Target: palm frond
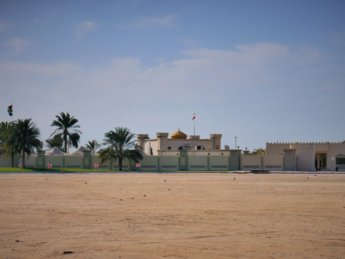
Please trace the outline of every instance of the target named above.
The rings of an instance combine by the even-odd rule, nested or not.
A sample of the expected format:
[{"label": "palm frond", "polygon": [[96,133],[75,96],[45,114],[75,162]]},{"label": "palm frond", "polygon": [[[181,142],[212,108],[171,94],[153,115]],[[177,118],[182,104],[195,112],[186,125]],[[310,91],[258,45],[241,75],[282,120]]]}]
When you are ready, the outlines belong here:
[{"label": "palm frond", "polygon": [[108,146],[106,149],[100,151],[101,162],[106,159],[108,160],[113,159],[119,161],[119,170],[122,171],[122,162],[124,158],[137,162],[143,158],[141,149],[136,146],[134,139],[135,135],[131,133],[129,129],[124,127],[118,127],[113,130],[105,133],[104,144]]},{"label": "palm frond", "polygon": [[65,152],[67,152],[68,147],[72,146],[77,148],[79,143],[80,137],[82,133],[79,129],[80,127],[81,126],[77,125],[78,121],[79,120],[72,116],[67,112],[67,113],[62,112],[54,117],[57,119],[53,121],[51,125],[57,128],[54,131],[51,136],[55,136],[58,134],[60,134],[63,141],[64,151]]},{"label": "palm frond", "polygon": [[42,143],[39,139],[40,131],[33,122],[29,119],[25,119],[23,120],[18,120],[15,124],[13,132],[9,138],[9,142],[14,152],[22,155],[22,161],[25,168],[25,154],[30,155],[36,150],[40,150],[42,147]]}]

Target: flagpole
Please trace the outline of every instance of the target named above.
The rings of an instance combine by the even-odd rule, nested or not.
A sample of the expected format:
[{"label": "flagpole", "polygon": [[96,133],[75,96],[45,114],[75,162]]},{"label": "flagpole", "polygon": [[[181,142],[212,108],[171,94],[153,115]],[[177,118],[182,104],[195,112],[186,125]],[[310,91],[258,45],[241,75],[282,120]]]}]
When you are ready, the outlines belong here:
[{"label": "flagpole", "polygon": [[193,133],[194,137],[195,135],[195,118],[194,120]]},{"label": "flagpole", "polygon": [[193,134],[195,137],[195,123],[196,119],[196,115],[194,112],[193,117],[193,123],[194,121],[193,128]]},{"label": "flagpole", "polygon": [[194,112],[193,114],[193,118],[192,116],[193,124],[193,132],[194,146],[194,150],[197,150],[197,146],[195,134],[196,134],[195,131],[195,127],[196,123],[195,122],[196,118],[196,114]]}]

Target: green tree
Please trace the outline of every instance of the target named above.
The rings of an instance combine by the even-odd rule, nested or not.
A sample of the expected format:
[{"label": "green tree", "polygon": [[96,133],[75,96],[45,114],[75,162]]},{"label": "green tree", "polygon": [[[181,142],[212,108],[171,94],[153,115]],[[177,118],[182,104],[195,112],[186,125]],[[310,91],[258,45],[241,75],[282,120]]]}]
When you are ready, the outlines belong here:
[{"label": "green tree", "polygon": [[54,148],[55,147],[62,151],[63,149],[63,141],[60,135],[56,135],[46,140],[47,147],[50,149]]},{"label": "green tree", "polygon": [[88,141],[88,143],[86,145],[86,149],[91,151],[92,155],[93,153],[94,155],[101,146],[100,142],[99,144],[97,140],[90,140],[92,141]]},{"label": "green tree", "polygon": [[13,168],[14,166],[14,151],[9,141],[14,129],[13,123],[3,122],[1,122],[0,125],[0,153],[3,153],[9,156],[11,156],[11,164]]},{"label": "green tree", "polygon": [[14,125],[14,129],[10,137],[9,142],[11,146],[15,152],[20,154],[22,159],[22,166],[25,167],[25,155],[30,155],[36,150],[40,150],[42,147],[42,143],[39,138],[40,132],[39,130],[31,120],[32,119],[26,119],[22,120],[18,120]]},{"label": "green tree", "polygon": [[251,154],[256,155],[261,155],[261,156],[265,155],[265,151],[266,153],[265,149],[261,148],[257,148],[259,149],[255,149]]},{"label": "green tree", "polygon": [[67,152],[69,147],[73,146],[73,147],[77,148],[80,138],[81,131],[79,130],[80,126],[76,124],[79,122],[77,121],[79,120],[72,116],[68,113],[61,112],[59,115],[56,115],[56,119],[52,122],[51,126],[57,127],[55,131],[50,135],[58,138],[58,137],[62,139],[63,141],[63,150],[66,154]]},{"label": "green tree", "polygon": [[117,159],[119,166],[119,170],[122,171],[123,165],[123,159],[126,158],[133,161],[137,162],[143,158],[142,152],[139,146],[134,142],[135,134],[131,133],[129,129],[124,127],[118,127],[113,131],[105,132],[104,145],[107,145],[107,147],[99,152],[100,156],[101,164],[108,160],[112,160],[116,161]]}]

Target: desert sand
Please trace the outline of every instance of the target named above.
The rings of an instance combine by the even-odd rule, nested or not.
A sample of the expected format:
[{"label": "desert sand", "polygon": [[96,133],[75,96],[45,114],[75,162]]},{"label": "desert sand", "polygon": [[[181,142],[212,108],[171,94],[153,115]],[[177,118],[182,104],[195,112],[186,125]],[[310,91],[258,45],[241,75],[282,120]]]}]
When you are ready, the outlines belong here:
[{"label": "desert sand", "polygon": [[269,175],[217,173],[159,174],[140,173],[70,174],[0,174],[0,258],[345,258],[345,175],[285,174],[267,174]]}]

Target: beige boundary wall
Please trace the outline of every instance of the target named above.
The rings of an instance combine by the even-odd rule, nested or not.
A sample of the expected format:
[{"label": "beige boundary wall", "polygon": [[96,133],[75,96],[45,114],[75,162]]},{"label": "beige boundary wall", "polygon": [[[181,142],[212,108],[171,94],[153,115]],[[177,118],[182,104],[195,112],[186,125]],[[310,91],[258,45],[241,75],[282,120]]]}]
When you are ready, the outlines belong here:
[{"label": "beige boundary wall", "polygon": [[283,156],[281,155],[266,155],[262,156],[258,155],[243,155],[241,156],[242,168],[244,170],[267,170],[278,171],[282,171],[284,170],[283,161]]},{"label": "beige boundary wall", "polygon": [[[240,150],[200,151],[170,151],[168,150],[160,151],[160,155],[145,155],[142,161],[140,161],[140,171],[225,171],[242,170],[246,171],[255,170],[284,171],[313,171],[314,154],[317,152],[323,152],[328,151],[326,170],[334,171],[337,166],[339,171],[345,171],[345,166],[336,164],[338,158],[345,160],[344,144],[340,145],[332,145],[326,149],[324,145],[315,146],[308,144],[300,144],[295,150],[290,146],[286,149],[282,149],[286,146],[279,146],[279,152],[272,152],[272,148],[268,150],[267,154],[263,156],[257,155],[242,154]],[[108,161],[101,164],[98,156],[85,151],[83,155],[47,155],[40,153],[26,157],[26,166],[34,168],[83,168],[87,169],[94,168],[114,170],[118,170],[118,163],[114,161]],[[0,155],[0,167],[11,167],[11,161],[10,156]],[[135,163],[124,160],[123,165],[123,170],[137,170]],[[15,155],[14,162],[15,166],[20,166],[20,157]]]},{"label": "beige boundary wall", "polygon": [[[11,167],[11,161],[10,157],[2,154],[1,156],[0,154],[0,167]],[[18,165],[18,161],[17,157],[15,157],[14,162],[15,165]]]},{"label": "beige boundary wall", "polygon": [[[140,171],[227,171],[242,170],[246,171],[253,170],[286,171],[315,171],[315,163],[324,164],[319,170],[334,171],[345,171],[345,141],[340,143],[266,143],[266,153],[264,156],[256,155],[242,154],[240,150],[183,150],[179,151],[169,150],[158,150],[158,155],[145,155],[143,159],[140,163]],[[26,166],[36,168],[96,168],[114,170],[118,170],[118,164],[114,161],[108,161],[101,164],[97,155],[91,155],[90,151],[86,151],[80,155],[46,155],[42,152],[26,158]],[[11,158],[2,154],[0,157],[0,167],[11,167]],[[136,163],[125,160],[123,163],[123,170],[136,170]],[[20,167],[20,157],[14,156],[14,164]]]},{"label": "beige boundary wall", "polygon": [[[262,156],[250,155],[241,155],[241,150],[227,150],[225,151],[212,152],[206,151],[198,151],[164,152],[159,156],[145,156],[140,163],[140,171],[185,171],[218,171],[247,170],[262,169],[283,171],[283,157],[279,155]],[[85,151],[83,155],[46,155],[43,153],[33,155],[26,158],[26,166],[34,168],[84,168],[88,169],[93,168],[116,170],[118,169],[118,163],[113,161],[108,161],[101,164],[98,156]],[[0,154],[0,167],[10,167],[11,163],[10,158]],[[136,170],[136,164],[124,159],[123,166],[123,170]],[[14,164],[20,166],[20,160],[17,156]]]},{"label": "beige boundary wall", "polygon": [[[251,170],[257,170],[284,171],[284,156],[280,155],[267,155],[265,156],[240,154],[240,150],[236,155],[219,155],[215,154],[205,155],[193,155],[186,153],[182,155],[178,153],[173,155],[165,153],[159,156],[145,156],[140,163],[140,170],[149,172],[152,171],[178,171],[182,170],[191,171],[223,171],[242,170],[246,171]],[[87,153],[83,155],[49,155],[37,154],[26,157],[26,167],[37,168],[82,168],[89,169],[94,168],[114,170],[118,170],[118,163],[113,161],[108,161],[102,164],[98,156]],[[0,155],[0,167],[11,167],[11,161],[10,157],[4,155]],[[123,160],[123,170],[136,170],[136,164],[127,160]],[[14,161],[16,166],[20,166],[20,160],[17,155]]]},{"label": "beige boundary wall", "polygon": [[[215,152],[177,152],[165,153],[159,156],[144,156],[143,160],[140,163],[140,171],[178,171],[182,170],[191,171],[219,171],[240,170],[241,160],[240,155],[242,151],[236,150],[232,152],[228,151],[219,153]],[[114,170],[118,170],[118,163],[114,161],[108,161],[102,164],[101,164],[98,156],[85,151],[83,155],[46,155],[42,152],[37,154],[26,157],[26,167],[45,169],[43,168],[82,168],[89,169],[94,168]],[[0,155],[0,167],[11,167],[11,158],[4,155]],[[136,163],[123,160],[123,170],[136,170]],[[20,166],[20,158],[16,157],[14,162],[16,166]]]}]

